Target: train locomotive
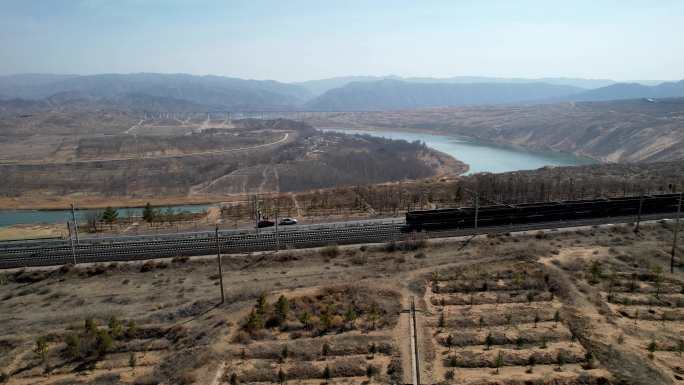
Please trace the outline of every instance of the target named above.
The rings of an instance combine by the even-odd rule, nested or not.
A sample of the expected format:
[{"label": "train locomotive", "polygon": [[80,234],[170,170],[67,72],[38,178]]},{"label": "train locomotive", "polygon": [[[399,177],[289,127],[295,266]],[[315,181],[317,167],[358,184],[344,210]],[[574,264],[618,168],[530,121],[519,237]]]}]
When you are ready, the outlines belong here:
[{"label": "train locomotive", "polygon": [[[528,203],[511,205],[496,205],[480,206],[477,210],[477,227],[491,227],[545,222],[577,220],[612,217],[634,216],[638,215],[641,205],[641,215],[669,213],[677,212],[680,201],[680,193],[672,194],[648,195],[644,196],[549,202]],[[453,208],[410,211],[406,213],[406,231],[439,230],[475,228],[476,209],[472,207]]]}]

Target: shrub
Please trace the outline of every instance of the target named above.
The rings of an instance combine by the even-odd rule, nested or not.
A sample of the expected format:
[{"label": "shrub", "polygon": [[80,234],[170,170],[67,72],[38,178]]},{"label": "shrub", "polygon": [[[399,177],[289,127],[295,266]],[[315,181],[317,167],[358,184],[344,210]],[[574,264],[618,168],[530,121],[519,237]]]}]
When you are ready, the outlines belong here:
[{"label": "shrub", "polygon": [[449,359],[449,366],[452,367],[458,367],[459,365],[459,364],[458,360],[456,356],[451,356]]},{"label": "shrub", "polygon": [[154,261],[146,261],[141,265],[140,272],[144,273],[147,272],[154,270],[154,269],[156,265]]},{"label": "shrub", "polygon": [[97,332],[96,345],[96,350],[99,356],[103,356],[112,348],[113,344],[113,340],[109,333],[105,330],[101,330]]},{"label": "shrub", "polygon": [[449,349],[450,351],[454,344],[454,337],[450,334],[446,337],[445,342],[446,347],[447,345],[448,351]]},{"label": "shrub", "polygon": [[453,380],[455,378],[455,374],[454,370],[447,370],[445,374],[445,380]]},{"label": "shrub", "polygon": [[253,309],[249,315],[247,321],[245,325],[245,329],[250,332],[254,332],[263,328],[264,326],[264,321],[259,312]]},{"label": "shrub", "polygon": [[359,266],[367,264],[368,260],[367,256],[363,254],[358,254],[360,255],[353,255],[355,256],[351,257],[350,262],[354,265],[355,265]]},{"label": "shrub", "polygon": [[325,257],[330,258],[334,258],[338,256],[339,256],[340,252],[339,248],[337,245],[333,244],[334,245],[329,245],[324,247],[320,250],[320,254]]},{"label": "shrub", "polygon": [[37,338],[35,343],[34,352],[41,360],[44,364],[46,362],[48,353],[48,345],[46,337],[41,336]]},{"label": "shrub", "polygon": [[185,256],[177,256],[172,259],[172,263],[176,264],[180,264],[185,263],[189,261],[189,257]]},{"label": "shrub", "polygon": [[369,379],[373,377],[377,372],[377,369],[372,365],[368,365],[366,369],[366,375]]},{"label": "shrub", "polygon": [[97,326],[93,318],[86,318],[84,322],[84,326],[85,330],[88,334],[95,335],[97,332]]},{"label": "shrub", "polygon": [[500,374],[499,373],[500,368],[504,365],[503,355],[501,351],[499,351],[495,360],[496,374]]},{"label": "shrub", "polygon": [[280,325],[282,322],[286,321],[289,314],[290,309],[290,305],[288,300],[285,296],[281,295],[278,299],[276,305],[276,316]]},{"label": "shrub", "polygon": [[385,244],[383,248],[385,252],[390,252],[388,253],[394,252],[398,250],[398,246],[396,241],[390,241]]},{"label": "shrub", "polygon": [[491,333],[490,333],[486,336],[485,341],[486,348],[488,351],[491,347],[494,341],[493,337]]},{"label": "shrub", "polygon": [[533,354],[529,356],[528,360],[528,364],[529,368],[526,372],[528,373],[532,373],[536,364],[536,356]]},{"label": "shrub", "polygon": [[562,368],[566,361],[565,354],[563,350],[559,350],[557,353],[557,355],[556,360],[558,365],[558,369],[562,369]]},{"label": "shrub", "polygon": [[79,335],[71,334],[66,337],[66,356],[70,359],[75,360],[81,358],[81,342],[78,336]]},{"label": "shrub", "polygon": [[116,316],[112,316],[109,321],[109,331],[110,335],[114,338],[117,338],[122,335],[123,331],[123,327],[121,321],[120,322]]},{"label": "shrub", "polygon": [[10,378],[10,374],[4,372],[0,372],[0,383],[4,383],[8,382]]},{"label": "shrub", "polygon": [[415,259],[424,259],[426,258],[426,254],[425,253],[421,251],[421,252],[416,253],[414,256]]},{"label": "shrub", "polygon": [[229,381],[230,385],[238,385],[238,378],[236,373],[231,373],[230,378],[229,376]]},{"label": "shrub", "polygon": [[585,369],[593,369],[595,365],[595,358],[592,352],[591,351],[587,351],[585,355],[585,363],[586,361]]},{"label": "shrub", "polygon": [[285,383],[286,379],[286,376],[284,371],[280,368],[277,375],[278,377],[278,382],[281,384]]},{"label": "shrub", "polygon": [[134,352],[131,352],[129,355],[129,365],[131,368],[135,368],[137,364],[137,360],[136,356]]},{"label": "shrub", "polygon": [[127,330],[126,328],[125,334],[127,338],[134,338],[136,335],[138,330],[136,322],[134,320],[130,320],[128,323]]}]

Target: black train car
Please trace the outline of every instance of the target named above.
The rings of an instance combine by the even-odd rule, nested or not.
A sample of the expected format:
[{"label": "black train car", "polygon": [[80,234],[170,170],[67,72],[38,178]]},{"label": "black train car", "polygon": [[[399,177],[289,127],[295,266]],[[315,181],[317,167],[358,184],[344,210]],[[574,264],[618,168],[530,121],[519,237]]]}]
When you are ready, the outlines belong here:
[{"label": "black train car", "polygon": [[[642,215],[661,213],[672,213],[677,211],[680,194],[665,194],[640,197],[605,198],[599,199],[533,203],[529,203],[514,205],[501,205],[481,206],[478,210],[478,227],[499,226],[507,225],[598,218],[637,215],[641,206]],[[473,228],[475,224],[475,207],[470,207],[444,209],[412,211],[406,213],[406,224],[409,231],[469,228]]]}]

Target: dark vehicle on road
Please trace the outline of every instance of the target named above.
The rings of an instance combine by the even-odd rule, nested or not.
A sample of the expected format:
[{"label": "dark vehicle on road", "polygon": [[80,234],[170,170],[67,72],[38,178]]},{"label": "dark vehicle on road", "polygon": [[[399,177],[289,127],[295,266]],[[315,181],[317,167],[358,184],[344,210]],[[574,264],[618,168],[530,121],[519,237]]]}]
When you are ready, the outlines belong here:
[{"label": "dark vehicle on road", "polygon": [[275,222],[268,220],[260,220],[257,224],[257,228],[260,228],[271,227],[275,225]]}]

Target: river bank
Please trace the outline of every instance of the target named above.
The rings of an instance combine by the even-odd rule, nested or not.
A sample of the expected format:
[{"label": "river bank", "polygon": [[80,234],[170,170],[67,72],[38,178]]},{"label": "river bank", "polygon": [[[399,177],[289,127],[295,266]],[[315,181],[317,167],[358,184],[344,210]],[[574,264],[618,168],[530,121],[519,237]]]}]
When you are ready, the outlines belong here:
[{"label": "river bank", "polygon": [[481,172],[501,173],[505,172],[536,169],[547,166],[572,166],[593,164],[598,163],[593,159],[565,152],[536,150],[518,146],[486,141],[469,137],[456,135],[450,135],[434,130],[418,130],[407,128],[390,129],[374,128],[367,129],[335,127],[320,128],[327,131],[377,136],[393,139],[424,142],[428,147],[444,153],[469,166],[466,174],[473,174]]}]

